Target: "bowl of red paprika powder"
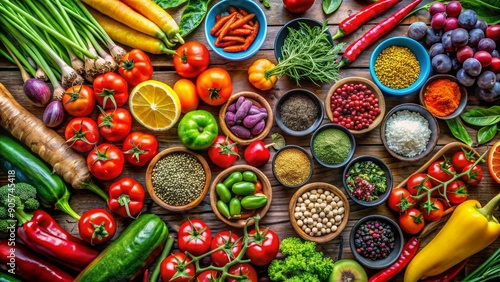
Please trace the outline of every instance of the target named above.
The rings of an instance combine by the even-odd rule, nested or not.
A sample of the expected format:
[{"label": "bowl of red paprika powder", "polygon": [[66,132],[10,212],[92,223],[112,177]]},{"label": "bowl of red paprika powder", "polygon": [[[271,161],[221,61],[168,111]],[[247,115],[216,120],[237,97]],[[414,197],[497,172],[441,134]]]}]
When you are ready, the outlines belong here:
[{"label": "bowl of red paprika powder", "polygon": [[468,99],[467,91],[464,86],[462,86],[454,76],[446,74],[439,74],[433,76],[428,79],[421,89],[419,95],[420,103],[436,118],[445,120],[452,119],[460,115],[467,105],[467,97]]}]

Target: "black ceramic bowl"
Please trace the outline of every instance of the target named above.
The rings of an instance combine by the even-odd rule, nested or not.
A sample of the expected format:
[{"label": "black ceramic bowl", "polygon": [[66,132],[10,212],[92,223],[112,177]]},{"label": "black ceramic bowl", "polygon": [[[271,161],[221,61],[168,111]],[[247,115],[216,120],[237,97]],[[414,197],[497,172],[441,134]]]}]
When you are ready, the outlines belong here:
[{"label": "black ceramic bowl", "polygon": [[[284,131],[287,134],[293,136],[304,136],[312,133],[319,127],[322,122],[323,118],[324,107],[322,102],[317,95],[310,91],[305,89],[294,89],[287,91],[284,95],[280,97],[275,106],[274,111],[275,115],[274,116],[276,122],[280,129]],[[318,110],[317,115],[312,125],[308,128],[304,130],[298,131],[292,129],[287,127],[283,122],[281,114],[280,109],[285,101],[286,101],[291,97],[296,95],[303,95],[310,98],[315,104]]]},{"label": "black ceramic bowl", "polygon": [[[353,135],[349,130],[342,126],[337,124],[332,123],[328,123],[323,125],[316,130],[313,134],[310,141],[310,149],[313,156],[319,164],[329,168],[338,168],[342,167],[348,163],[353,157],[356,146],[356,141]],[[332,164],[326,163],[319,159],[314,150],[314,141],[317,135],[321,132],[327,129],[337,129],[343,131],[348,137],[351,143],[351,147],[347,157],[341,162],[336,164]]]},{"label": "black ceramic bowl", "polygon": [[[387,267],[394,263],[398,258],[402,251],[404,243],[403,233],[398,224],[391,219],[385,216],[379,215],[369,215],[362,218],[355,223],[351,230],[349,241],[350,248],[354,256],[357,261],[367,268],[374,269],[382,269]],[[395,244],[394,248],[391,252],[386,258],[378,260],[371,260],[366,258],[360,254],[356,252],[355,240],[355,236],[356,232],[360,225],[370,220],[377,220],[383,222],[387,222],[394,234]]]},{"label": "black ceramic bowl", "polygon": [[[393,176],[391,171],[387,164],[379,158],[373,156],[365,155],[363,156],[359,156],[353,159],[345,166],[342,177],[343,185],[346,192],[353,201],[358,204],[362,206],[368,207],[377,206],[381,204],[386,201],[390,194],[393,186]],[[385,192],[380,195],[378,199],[371,201],[367,201],[361,200],[354,196],[348,188],[346,176],[351,167],[356,163],[363,162],[367,161],[371,161],[382,169],[386,178],[386,183],[387,187]]]},{"label": "black ceramic bowl", "polygon": [[[275,57],[278,62],[282,54],[281,52],[281,48],[283,45],[286,37],[288,36],[289,32],[288,28],[299,29],[300,25],[299,22],[303,22],[312,28],[316,26],[322,27],[322,23],[316,20],[309,18],[298,18],[290,21],[285,24],[279,31],[275,39],[274,48]],[[331,43],[333,47],[334,43],[332,38],[331,33],[327,31],[328,39]]]},{"label": "black ceramic bowl", "polygon": [[[286,145],[277,152],[274,156],[272,162],[272,171],[274,176],[279,183],[284,186],[290,188],[296,188],[302,186],[308,182],[311,178],[313,174],[314,168],[314,164],[313,159],[309,153],[302,147],[295,145]],[[306,178],[303,182],[296,185],[290,185],[283,182],[278,176],[275,170],[275,162],[280,153],[284,152],[286,150],[291,149],[293,148],[297,149],[301,151],[306,155],[309,160],[310,164],[310,169],[308,177]]]}]

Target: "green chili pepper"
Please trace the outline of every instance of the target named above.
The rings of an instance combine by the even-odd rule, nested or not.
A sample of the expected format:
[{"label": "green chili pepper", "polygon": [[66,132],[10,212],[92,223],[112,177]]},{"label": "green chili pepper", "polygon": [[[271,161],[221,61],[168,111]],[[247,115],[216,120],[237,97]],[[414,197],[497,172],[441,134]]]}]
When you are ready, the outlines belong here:
[{"label": "green chili pepper", "polygon": [[244,172],[243,173],[243,181],[251,182],[253,183],[257,182],[257,176],[254,172],[250,171],[246,171]]},{"label": "green chili pepper", "polygon": [[231,199],[231,193],[229,189],[222,183],[218,183],[215,188],[217,194],[220,200],[221,200],[225,203],[229,203],[229,202]]},{"label": "green chili pepper", "polygon": [[234,184],[243,180],[243,176],[241,172],[237,171],[236,171],[232,173],[223,181],[223,183],[228,189],[232,189],[233,184]]},{"label": "green chili pepper", "polygon": [[248,195],[252,195],[255,193],[256,189],[254,184],[250,182],[242,181],[234,184],[233,185],[231,189],[234,194],[244,196]]},{"label": "green chili pepper", "polygon": [[267,197],[263,195],[261,196],[251,195],[244,197],[241,201],[241,205],[244,209],[251,210],[257,209],[266,205],[267,203]]},{"label": "green chili pepper", "polygon": [[229,207],[230,214],[232,218],[240,217],[241,211],[241,204],[239,199],[235,197],[230,200]]},{"label": "green chili pepper", "polygon": [[226,203],[225,204],[222,200],[218,200],[220,201],[217,201],[216,206],[219,212],[225,217],[229,219],[231,216],[229,209],[229,208]]}]

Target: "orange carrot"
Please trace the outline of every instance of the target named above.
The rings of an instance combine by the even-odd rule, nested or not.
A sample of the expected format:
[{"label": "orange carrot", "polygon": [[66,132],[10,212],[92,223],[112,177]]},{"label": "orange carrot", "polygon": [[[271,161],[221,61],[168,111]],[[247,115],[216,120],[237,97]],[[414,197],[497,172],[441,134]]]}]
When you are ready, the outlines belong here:
[{"label": "orange carrot", "polygon": [[231,13],[238,12],[234,6],[230,6],[229,9],[229,13]]},{"label": "orange carrot", "polygon": [[242,18],[231,24],[230,28],[232,29],[236,29],[241,27],[250,21],[255,15],[255,14],[251,13],[253,14],[247,14],[249,15],[245,16]]},{"label": "orange carrot", "polygon": [[238,10],[240,14],[244,15],[242,16],[247,16],[248,14],[248,12],[244,9],[240,7]]},{"label": "orange carrot", "polygon": [[255,22],[255,28],[253,32],[247,37],[244,44],[231,46],[225,47],[223,50],[227,52],[239,52],[246,51],[253,42],[255,39],[258,33],[258,22]]},{"label": "orange carrot", "polygon": [[229,14],[231,15],[224,16],[217,22],[214,25],[211,29],[210,32],[210,34],[215,35],[213,34],[217,35],[217,31],[218,33],[228,21],[235,17],[235,14]]},{"label": "orange carrot", "polygon": [[217,22],[221,19],[221,15],[217,14],[215,17],[215,21]]},{"label": "orange carrot", "polygon": [[237,36],[244,36],[248,35],[253,32],[251,31],[254,29],[250,29],[241,28],[233,30],[232,30],[228,32],[228,35]]},{"label": "orange carrot", "polygon": [[242,43],[244,43],[246,39],[244,37],[238,36],[233,36],[227,35],[222,38],[221,37],[221,41],[234,41]]},{"label": "orange carrot", "polygon": [[240,43],[236,41],[225,41],[223,42],[219,40],[218,42],[218,37],[214,44],[215,46],[216,47],[221,48],[234,45]]},{"label": "orange carrot", "polygon": [[252,30],[254,29],[253,24],[253,22],[251,21],[248,22],[250,23],[243,25],[244,30],[245,29]]},{"label": "orange carrot", "polygon": [[236,20],[236,16],[234,13],[230,20],[219,30],[219,32],[215,34],[222,39],[229,31],[230,29],[230,27]]}]

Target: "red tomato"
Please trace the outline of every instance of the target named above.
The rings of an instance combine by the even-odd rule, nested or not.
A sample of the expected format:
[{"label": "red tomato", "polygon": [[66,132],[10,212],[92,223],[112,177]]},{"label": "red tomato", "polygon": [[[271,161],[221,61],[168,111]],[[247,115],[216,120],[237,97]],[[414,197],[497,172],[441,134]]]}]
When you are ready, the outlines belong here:
[{"label": "red tomato", "polygon": [[215,279],[220,277],[220,275],[217,271],[213,270],[206,270],[197,275],[196,280],[196,282],[210,282],[217,281],[217,279]]},{"label": "red tomato", "polygon": [[122,149],[124,154],[125,160],[134,165],[139,166],[143,166],[149,163],[156,155],[158,151],[158,143],[157,139],[153,135],[140,132],[133,132],[127,136],[123,142]]},{"label": "red tomato", "polygon": [[208,68],[210,61],[210,55],[209,51],[205,45],[199,42],[195,41],[190,41],[180,46],[176,51],[177,54],[173,56],[173,61],[175,69],[180,76],[187,78],[193,78],[197,76]]},{"label": "red tomato", "polygon": [[87,157],[87,164],[92,175],[97,178],[101,180],[110,180],[119,176],[122,172],[124,165],[124,156],[120,149],[112,144],[106,143],[102,143],[89,153]]},{"label": "red tomato", "polygon": [[259,266],[262,266],[270,263],[276,256],[279,250],[279,246],[280,242],[278,235],[272,230],[263,228],[259,228],[259,232],[255,229],[249,232],[248,236],[250,239],[250,243],[248,244],[248,248],[245,253],[246,257],[250,259],[252,264]]},{"label": "red tomato", "polygon": [[117,74],[112,72],[107,72],[96,77],[93,82],[93,86],[96,97],[97,103],[105,109],[117,108],[123,106],[127,101],[129,95],[128,90],[128,86],[127,82],[124,78]]},{"label": "red tomato", "polygon": [[62,98],[62,102],[63,106],[68,113],[72,116],[77,117],[81,117],[90,115],[93,111],[95,106],[96,101],[94,91],[89,87],[85,85],[75,85],[67,89]]},{"label": "red tomato", "polygon": [[135,86],[142,82],[150,79],[153,73],[153,68],[149,57],[141,50],[137,49],[134,49],[124,55],[121,59],[118,70],[119,74],[125,79],[130,86]]},{"label": "red tomato", "polygon": [[435,198],[431,198],[430,201],[426,201],[421,203],[420,205],[420,209],[425,220],[428,221],[434,221],[438,220],[443,216],[444,208],[444,207],[441,201],[439,201]]},{"label": "red tomato", "polygon": [[226,251],[231,251],[234,257],[238,256],[242,248],[241,240],[237,240],[240,238],[237,235],[229,231],[221,231],[214,236],[212,240],[210,250],[213,250],[220,246],[224,246],[224,249],[215,252],[211,254],[212,261],[215,266],[222,267],[230,261],[234,258],[229,257]]},{"label": "red tomato", "polygon": [[470,171],[469,175],[465,174],[467,175],[462,176],[462,180],[469,185],[478,185],[481,181],[483,177],[483,171],[480,165],[479,164],[473,165],[475,164],[469,164],[463,168],[462,173],[466,172],[467,171],[472,167],[471,171]]},{"label": "red tomato", "polygon": [[284,7],[290,12],[293,13],[303,13],[310,9],[312,6],[314,2],[314,0],[283,0]]},{"label": "red tomato", "polygon": [[229,268],[228,273],[238,276],[244,276],[243,279],[240,279],[226,278],[226,282],[246,281],[249,282],[257,282],[258,280],[257,272],[256,271],[252,265],[248,263],[239,263],[234,265]]},{"label": "red tomato", "polygon": [[97,120],[98,122],[99,131],[104,138],[109,141],[118,141],[122,140],[130,133],[132,124],[132,117],[129,111],[124,108],[111,109],[105,111],[101,109],[101,115],[100,113]]},{"label": "red tomato", "polygon": [[468,152],[462,149],[461,151],[456,151],[458,152],[454,153],[451,159],[452,164],[456,171],[461,172],[465,166],[469,165],[474,163],[476,159],[475,156],[474,152]]},{"label": "red tomato", "polygon": [[237,144],[231,140],[223,135],[218,135],[211,146],[209,147],[208,151],[208,155],[211,161],[218,166],[223,168],[227,168],[231,166],[236,162],[239,157]]},{"label": "red tomato", "polygon": [[461,180],[456,180],[447,185],[446,190],[446,196],[448,200],[451,204],[457,205],[467,200],[468,196],[468,189],[465,183]]},{"label": "red tomato", "polygon": [[[160,270],[160,274],[163,281],[176,282],[187,282],[192,280],[196,273],[195,267],[194,263],[187,266],[184,265],[188,263],[192,260],[183,253],[177,253],[167,256],[161,263]],[[177,278],[172,279],[175,275]]]},{"label": "red tomato", "polygon": [[116,232],[116,223],[115,219],[107,210],[100,208],[96,208],[85,211],[78,222],[78,228],[80,237],[85,241],[93,245],[98,244],[104,243],[108,241],[113,238]]},{"label": "red tomato", "polygon": [[439,160],[434,162],[428,167],[427,174],[431,177],[430,180],[433,185],[437,185],[443,182],[450,180],[453,176],[455,172],[455,170],[451,163],[447,160]]},{"label": "red tomato", "polygon": [[425,221],[422,215],[421,211],[415,208],[410,208],[405,212],[400,214],[399,219],[399,224],[403,231],[404,231],[410,234],[416,234],[420,232],[424,227],[425,225]]},{"label": "red tomato", "polygon": [[410,193],[410,194],[414,196],[425,193],[426,189],[430,189],[432,188],[432,184],[427,175],[428,174],[422,173],[416,173],[412,175],[408,178],[407,185],[407,189]]},{"label": "red tomato", "polygon": [[408,190],[404,188],[394,188],[389,195],[388,201],[389,207],[393,210],[397,212],[403,212],[410,208],[415,206],[416,204],[416,200],[412,198],[412,196]]},{"label": "red tomato", "polygon": [[210,68],[202,72],[198,77],[196,82],[196,86],[197,92],[200,98],[207,104],[213,106],[218,106],[224,104],[232,94],[232,81],[230,76],[228,72],[221,68],[216,67],[214,68]]},{"label": "red tomato", "polygon": [[86,152],[91,150],[99,140],[99,133],[97,125],[93,119],[85,117],[79,117],[70,120],[65,129],[65,135],[66,143],[75,150],[79,152]]},{"label": "red tomato", "polygon": [[210,229],[206,223],[201,220],[196,219],[192,219],[184,222],[180,227],[178,233],[178,243],[179,249],[183,252],[188,252],[195,256],[199,256],[205,253],[210,250],[211,243],[212,239]]}]

